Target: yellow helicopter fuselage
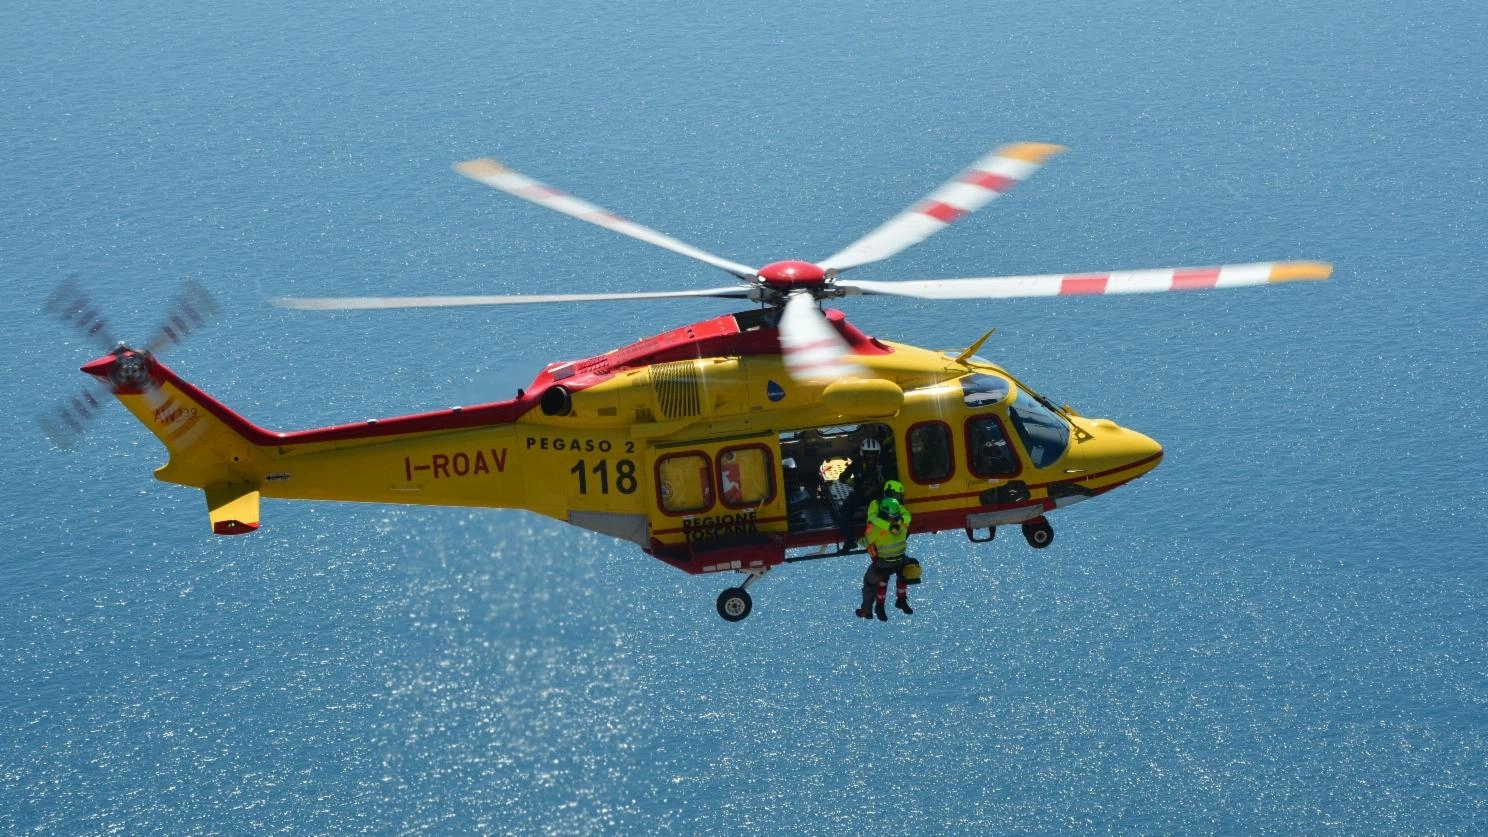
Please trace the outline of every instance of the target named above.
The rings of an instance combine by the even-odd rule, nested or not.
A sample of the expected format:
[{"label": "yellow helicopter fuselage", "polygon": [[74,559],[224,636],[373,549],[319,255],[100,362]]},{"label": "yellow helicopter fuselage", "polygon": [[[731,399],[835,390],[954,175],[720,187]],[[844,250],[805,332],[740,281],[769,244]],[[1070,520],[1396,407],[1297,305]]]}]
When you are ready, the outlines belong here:
[{"label": "yellow helicopter fuselage", "polygon": [[[1102,493],[1156,468],[1162,447],[1142,434],[1050,404],[1001,367],[980,360],[869,338],[832,310],[827,319],[848,342],[866,375],[824,384],[799,383],[785,370],[772,323],[759,311],[725,316],[678,329],[587,360],[551,365],[510,401],[289,433],[272,433],[248,422],[150,357],[122,349],[83,368],[111,381],[116,395],[168,448],[171,460],[156,472],[158,479],[204,489],[214,532],[238,535],[258,528],[260,498],[523,509],[630,541],[687,572],[757,571],[782,562],[788,549],[840,542],[852,526],[843,522],[848,476],[868,438],[882,450],[881,470],[904,484],[915,531],[982,530],[1039,520],[1049,511]],[[142,357],[149,378],[120,379],[119,361]]]}]

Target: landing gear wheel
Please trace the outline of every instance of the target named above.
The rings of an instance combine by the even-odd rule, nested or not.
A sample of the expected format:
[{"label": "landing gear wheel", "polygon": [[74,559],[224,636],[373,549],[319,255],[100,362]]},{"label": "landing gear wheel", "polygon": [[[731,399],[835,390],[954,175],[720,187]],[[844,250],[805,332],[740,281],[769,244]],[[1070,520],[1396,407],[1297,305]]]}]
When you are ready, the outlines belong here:
[{"label": "landing gear wheel", "polygon": [[1042,549],[1048,547],[1054,539],[1054,531],[1048,522],[1044,520],[1039,520],[1023,524],[1022,528],[1023,534],[1029,545],[1037,549]]},{"label": "landing gear wheel", "polygon": [[717,599],[717,609],[720,616],[725,620],[731,622],[741,621],[749,615],[752,609],[752,599],[744,589],[735,587],[724,590]]}]

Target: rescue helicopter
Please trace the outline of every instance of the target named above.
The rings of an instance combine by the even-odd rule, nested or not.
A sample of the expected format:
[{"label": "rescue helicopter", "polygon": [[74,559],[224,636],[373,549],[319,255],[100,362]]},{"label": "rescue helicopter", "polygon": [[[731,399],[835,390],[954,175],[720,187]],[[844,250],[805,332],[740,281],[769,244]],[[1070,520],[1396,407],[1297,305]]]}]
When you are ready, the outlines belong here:
[{"label": "rescue helicopter", "polygon": [[[685,572],[744,574],[716,600],[723,619],[740,621],[753,610],[749,587],[781,564],[856,551],[841,535],[857,524],[844,506],[846,473],[865,449],[877,449],[885,475],[902,482],[915,533],[962,529],[973,542],[991,541],[1000,527],[1018,526],[1032,548],[1047,548],[1055,536],[1047,516],[1133,481],[1159,465],[1164,449],[1145,434],[1055,403],[1004,368],[976,354],[990,333],[959,353],[930,350],[865,334],[823,303],[861,296],[962,300],[1224,289],[1330,277],[1331,265],[1309,261],[1024,276],[896,281],[848,280],[843,273],[897,254],[1007,193],[1065,149],[1054,144],[1023,142],[1001,146],[846,248],[822,261],[782,260],[756,267],[716,256],[486,159],[459,163],[455,171],[486,186],[723,270],[737,280],[728,286],[681,290],[582,294],[274,299],[276,306],[305,310],[357,310],[717,297],[756,303],[751,308],[673,329],[593,357],[551,363],[510,400],[289,432],[268,431],[230,409],[162,363],[156,354],[211,315],[211,298],[198,286],[185,293],[160,336],[139,348],[120,343],[83,367],[163,443],[170,456],[155,478],[203,490],[212,533],[238,536],[259,529],[261,498],[523,509],[617,538]],[[79,289],[69,285],[48,302],[51,312],[96,335],[108,329]],[[87,394],[53,416],[52,429],[67,434],[96,412],[100,401]]]}]

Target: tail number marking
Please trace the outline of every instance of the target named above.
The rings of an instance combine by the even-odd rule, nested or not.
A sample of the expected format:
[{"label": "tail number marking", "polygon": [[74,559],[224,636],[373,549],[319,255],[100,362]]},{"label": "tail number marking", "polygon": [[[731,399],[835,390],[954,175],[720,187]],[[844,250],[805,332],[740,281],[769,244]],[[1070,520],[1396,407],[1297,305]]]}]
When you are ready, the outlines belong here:
[{"label": "tail number marking", "polygon": [[[588,477],[590,473],[598,478],[598,493],[609,494],[611,489],[611,469],[609,460],[601,459],[590,467],[584,459],[579,459],[568,472],[577,476],[579,495],[588,494],[590,485]],[[616,491],[623,494],[633,494],[637,489],[634,460],[620,459],[615,463],[613,471],[613,485]]]},{"label": "tail number marking", "polygon": [[415,475],[421,472],[427,472],[435,479],[458,478],[485,475],[504,472],[507,455],[506,449],[496,449],[492,448],[472,452],[458,451],[451,454],[439,453],[432,454],[427,462],[416,463],[411,457],[404,457],[405,475],[407,481],[412,482]]}]

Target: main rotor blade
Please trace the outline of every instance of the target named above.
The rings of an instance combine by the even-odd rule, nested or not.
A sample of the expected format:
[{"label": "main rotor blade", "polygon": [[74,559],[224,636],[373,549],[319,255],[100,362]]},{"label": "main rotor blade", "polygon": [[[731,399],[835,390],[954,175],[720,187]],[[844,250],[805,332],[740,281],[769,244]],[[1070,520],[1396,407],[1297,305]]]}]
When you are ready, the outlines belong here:
[{"label": "main rotor blade", "polygon": [[740,286],[736,287],[677,291],[580,294],[396,297],[291,298],[269,299],[270,303],[281,308],[300,310],[367,310],[556,303],[699,297],[754,298],[755,289]]},{"label": "main rotor blade", "polygon": [[1051,157],[1065,150],[1061,145],[1026,142],[1005,145],[982,157],[959,175],[936,189],[916,205],[894,217],[843,250],[818,264],[825,270],[840,271],[887,258],[927,238],[961,217],[981,208],[1032,175]]},{"label": "main rotor blade", "polygon": [[1144,293],[1230,288],[1302,280],[1325,280],[1332,274],[1332,265],[1319,262],[1295,261],[1194,268],[1171,268],[1100,273],[903,281],[899,282],[869,281],[837,282],[836,286],[847,294],[880,295],[929,299],[992,299],[1084,295]]},{"label": "main rotor blade", "polygon": [[453,167],[460,174],[520,198],[622,234],[689,257],[721,269],[747,281],[757,276],[757,269],[728,260],[699,249],[669,236],[615,215],[599,207],[516,172],[489,158],[482,158],[459,163]]},{"label": "main rotor blade", "polygon": [[844,378],[867,375],[866,370],[860,365],[848,359],[850,347],[826,320],[809,292],[797,290],[789,296],[778,324],[783,360],[788,374],[797,381],[824,383]]}]

